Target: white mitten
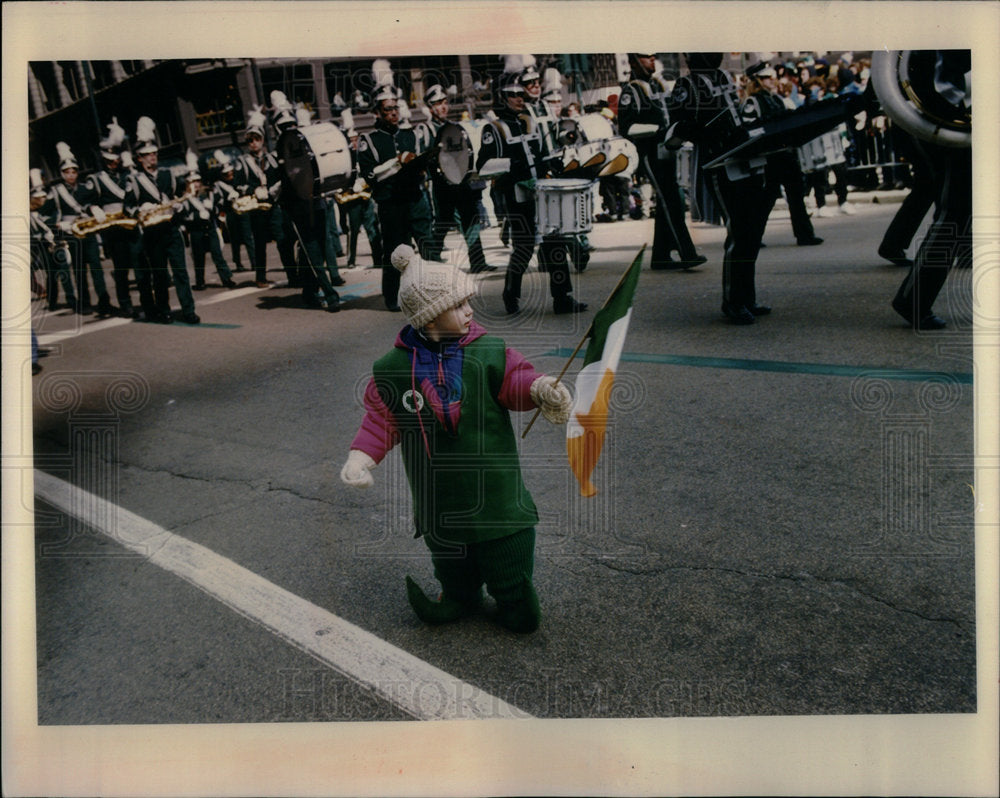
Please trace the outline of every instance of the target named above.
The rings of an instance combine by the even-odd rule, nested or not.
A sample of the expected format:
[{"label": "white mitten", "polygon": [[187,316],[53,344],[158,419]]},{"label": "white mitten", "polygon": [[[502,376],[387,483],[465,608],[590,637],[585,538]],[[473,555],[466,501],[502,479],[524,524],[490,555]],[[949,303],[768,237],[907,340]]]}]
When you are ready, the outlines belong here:
[{"label": "white mitten", "polygon": [[532,399],[539,407],[546,420],[554,424],[564,424],[569,420],[572,404],[572,397],[567,387],[563,383],[558,383],[554,377],[544,375],[537,378],[530,386],[530,395]]},{"label": "white mitten", "polygon": [[106,220],[106,214],[104,210],[99,206],[91,206],[91,215],[97,222],[102,223]]},{"label": "white mitten", "polygon": [[372,486],[374,481],[370,470],[376,466],[376,462],[367,454],[359,450],[351,449],[348,458],[343,468],[340,475],[343,482],[350,486],[360,488],[368,488]]}]

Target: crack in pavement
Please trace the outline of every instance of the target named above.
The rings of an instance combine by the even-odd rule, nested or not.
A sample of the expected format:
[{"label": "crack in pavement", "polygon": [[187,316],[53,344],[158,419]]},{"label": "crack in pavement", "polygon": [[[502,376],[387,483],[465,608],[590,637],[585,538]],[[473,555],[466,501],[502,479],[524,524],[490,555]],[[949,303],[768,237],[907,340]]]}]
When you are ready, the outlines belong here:
[{"label": "crack in pavement", "polygon": [[887,599],[865,591],[840,579],[824,579],[804,571],[800,575],[758,573],[717,566],[686,566],[670,565],[643,569],[626,567],[610,561],[597,560],[593,563],[615,571],[637,576],[659,575],[672,571],[689,571],[728,574],[739,577],[773,581],[786,581],[808,589],[809,582],[829,587],[838,587],[855,595],[886,607],[896,612],[916,618],[926,622],[951,624],[964,634],[969,622],[952,618],[929,616],[914,610],[899,606]]}]

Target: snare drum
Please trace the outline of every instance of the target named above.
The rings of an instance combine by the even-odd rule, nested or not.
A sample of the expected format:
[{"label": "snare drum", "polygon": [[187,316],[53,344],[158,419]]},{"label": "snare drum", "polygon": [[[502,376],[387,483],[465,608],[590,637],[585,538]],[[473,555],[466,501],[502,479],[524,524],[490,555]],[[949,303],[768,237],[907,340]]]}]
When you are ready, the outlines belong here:
[{"label": "snare drum", "polygon": [[569,234],[585,233],[591,230],[593,225],[593,208],[592,181],[580,179],[541,179],[536,181],[536,222],[538,235]]},{"label": "snare drum", "polygon": [[803,172],[811,172],[837,164],[846,162],[846,156],[844,144],[844,138],[847,134],[846,125],[842,125],[808,142],[797,150],[798,158]]},{"label": "snare drum", "polygon": [[473,172],[479,148],[480,131],[473,123],[463,121],[456,123],[448,122],[438,131],[437,156],[438,170],[446,182],[452,185],[459,185]]},{"label": "snare drum", "polygon": [[300,199],[308,200],[351,185],[353,181],[350,145],[341,130],[332,123],[324,122],[287,130],[282,134],[277,143],[277,152],[284,179],[292,190]]}]

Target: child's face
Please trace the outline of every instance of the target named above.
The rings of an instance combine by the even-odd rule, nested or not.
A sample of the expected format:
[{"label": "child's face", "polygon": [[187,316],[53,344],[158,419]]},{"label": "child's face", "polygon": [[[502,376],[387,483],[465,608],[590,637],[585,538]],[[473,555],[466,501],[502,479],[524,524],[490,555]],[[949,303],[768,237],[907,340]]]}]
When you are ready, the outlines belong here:
[{"label": "child's face", "polygon": [[424,330],[428,338],[435,341],[446,339],[463,337],[469,330],[470,324],[473,318],[473,311],[468,300],[464,300],[461,304],[446,311],[430,322],[425,325]]}]

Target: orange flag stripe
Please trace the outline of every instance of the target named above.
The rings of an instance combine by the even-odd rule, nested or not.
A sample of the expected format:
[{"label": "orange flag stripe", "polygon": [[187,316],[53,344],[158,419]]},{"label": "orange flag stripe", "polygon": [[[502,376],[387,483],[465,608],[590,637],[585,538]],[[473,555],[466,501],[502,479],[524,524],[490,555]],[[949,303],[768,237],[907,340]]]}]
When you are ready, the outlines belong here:
[{"label": "orange flag stripe", "polygon": [[596,394],[595,399],[589,411],[585,413],[576,412],[574,418],[584,431],[582,435],[567,439],[567,449],[569,462],[580,486],[582,496],[589,497],[596,495],[598,491],[590,479],[603,447],[610,402],[610,396],[614,381],[614,370],[606,369]]}]

